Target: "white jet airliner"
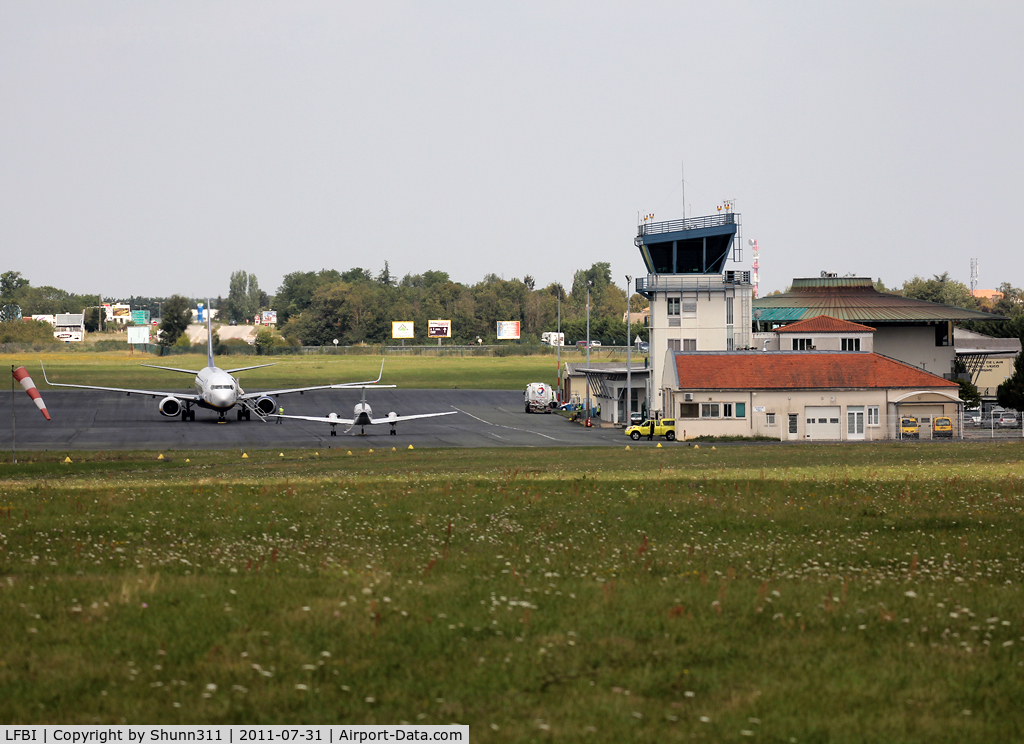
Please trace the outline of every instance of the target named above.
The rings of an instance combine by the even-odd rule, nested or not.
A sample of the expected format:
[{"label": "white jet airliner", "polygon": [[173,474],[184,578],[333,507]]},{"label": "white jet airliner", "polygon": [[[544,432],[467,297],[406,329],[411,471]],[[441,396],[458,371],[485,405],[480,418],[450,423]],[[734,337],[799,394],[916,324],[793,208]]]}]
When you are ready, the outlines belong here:
[{"label": "white jet airliner", "polygon": [[344,424],[351,428],[356,425],[360,426],[360,435],[365,434],[365,426],[369,425],[390,424],[391,428],[389,434],[395,435],[397,422],[450,415],[459,411],[452,411],[435,413],[400,415],[392,411],[386,417],[374,418],[372,410],[366,399],[366,387],[396,387],[392,385],[379,385],[375,382],[365,384],[335,385],[336,388],[345,388],[362,387],[362,399],[355,405],[352,419],[345,419],[332,412],[325,417],[285,415],[281,418],[310,421],[330,424],[331,428],[330,436],[337,436],[336,428],[337,424]]},{"label": "white jet airliner", "polygon": [[162,398],[157,410],[165,417],[174,417],[180,415],[182,421],[195,420],[196,408],[210,409],[218,413],[218,422],[225,422],[227,412],[237,406],[237,420],[250,420],[252,414],[263,420],[276,410],[277,404],[274,396],[323,389],[369,386],[380,380],[359,382],[273,390],[251,393],[245,393],[233,373],[270,366],[266,364],[223,370],[214,365],[212,323],[208,313],[207,319],[208,341],[208,361],[206,367],[199,371],[153,365],[143,366],[195,375],[194,385],[195,393],[171,393],[160,391],[58,383],[49,381],[43,368],[44,378],[48,385],[118,392]]}]

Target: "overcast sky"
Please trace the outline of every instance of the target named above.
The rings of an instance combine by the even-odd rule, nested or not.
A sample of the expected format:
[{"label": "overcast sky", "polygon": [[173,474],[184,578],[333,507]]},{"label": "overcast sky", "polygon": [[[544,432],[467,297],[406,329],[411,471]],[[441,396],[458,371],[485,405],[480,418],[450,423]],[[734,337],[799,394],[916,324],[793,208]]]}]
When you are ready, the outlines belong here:
[{"label": "overcast sky", "polygon": [[0,2],[0,271],[19,271],[34,284],[103,295],[227,295],[231,271],[250,271],[271,294],[288,272],[360,266],[377,273],[388,260],[393,276],[439,269],[470,285],[490,273],[570,286],[574,270],[607,260],[617,282],[646,271],[633,242],[639,212],[667,220],[683,217],[683,167],[687,215],[713,214],[724,199],[735,199],[743,224],[744,262],[727,268],[749,268],[748,238],[760,242],[762,294],[824,270],[880,278],[889,286],[944,271],[968,284],[971,257],[980,260],[979,288],[1024,284],[1024,254],[1013,228],[1024,200],[1024,2],[893,2],[632,3],[582,2],[108,2]]}]

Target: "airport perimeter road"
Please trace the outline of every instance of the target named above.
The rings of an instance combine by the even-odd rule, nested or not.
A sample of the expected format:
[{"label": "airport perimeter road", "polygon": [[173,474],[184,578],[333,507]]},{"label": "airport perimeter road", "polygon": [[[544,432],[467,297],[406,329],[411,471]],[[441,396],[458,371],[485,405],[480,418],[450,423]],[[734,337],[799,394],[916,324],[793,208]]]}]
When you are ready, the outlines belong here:
[{"label": "airport perimeter road", "polygon": [[[253,448],[257,449],[288,448],[424,447],[559,446],[600,446],[632,444],[619,429],[585,428],[558,415],[525,414],[522,391],[369,389],[366,398],[377,418],[394,411],[401,415],[456,410],[456,415],[398,423],[396,436],[389,435],[389,425],[369,426],[361,437],[358,427],[337,426],[338,436],[330,437],[330,425],[285,419],[279,426],[273,416],[266,422],[237,420],[233,409],[225,423],[218,423],[215,412],[198,409],[195,422],[160,416],[155,398],[98,391],[46,391],[43,396],[52,418],[48,423],[20,388],[14,396],[16,420],[15,434],[17,451],[136,450]],[[277,400],[287,414],[324,416],[332,411],[350,419],[360,391],[326,390],[283,396]],[[11,394],[0,394],[0,451],[12,452]]]}]

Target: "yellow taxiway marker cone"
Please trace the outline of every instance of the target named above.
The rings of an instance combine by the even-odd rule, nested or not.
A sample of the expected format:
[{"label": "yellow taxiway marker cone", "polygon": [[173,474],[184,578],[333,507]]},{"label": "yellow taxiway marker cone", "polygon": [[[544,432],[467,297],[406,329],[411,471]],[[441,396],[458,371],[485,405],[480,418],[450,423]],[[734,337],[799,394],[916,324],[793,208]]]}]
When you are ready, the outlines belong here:
[{"label": "yellow taxiway marker cone", "polygon": [[242,459],[248,459],[248,455],[245,453],[242,454]]},{"label": "yellow taxiway marker cone", "polygon": [[66,463],[72,463],[72,461],[70,457],[68,456],[67,455],[63,462]]},{"label": "yellow taxiway marker cone", "polygon": [[628,445],[626,445],[625,448],[626,451],[628,451],[630,450],[630,446]]},{"label": "yellow taxiway marker cone", "polygon": [[396,447],[392,447],[392,451],[395,452],[397,451]]},{"label": "yellow taxiway marker cone", "polygon": [[657,448],[662,448],[662,444],[660,443],[658,443],[656,447]]},{"label": "yellow taxiway marker cone", "polygon": [[157,459],[159,460],[163,460],[164,458],[163,454],[161,453],[160,453]]},{"label": "yellow taxiway marker cone", "polygon": [[347,455],[351,456],[352,454],[351,450],[347,451]]},{"label": "yellow taxiway marker cone", "polygon": [[711,449],[713,450],[716,450],[716,447],[714,446],[713,445]]},{"label": "yellow taxiway marker cone", "polygon": [[692,447],[695,449],[699,449],[699,445],[696,445],[696,444]]},{"label": "yellow taxiway marker cone", "polygon": [[190,459],[188,458],[186,458],[185,462],[188,463],[190,463]]},{"label": "yellow taxiway marker cone", "polygon": [[373,449],[371,447],[368,451],[369,453],[373,453]]},{"label": "yellow taxiway marker cone", "polygon": [[409,450],[413,450],[414,449],[413,445],[410,444],[408,447]]},{"label": "yellow taxiway marker cone", "polygon": [[284,457],[284,455],[282,451],[280,454],[279,452],[279,456],[281,457]]},{"label": "yellow taxiway marker cone", "polygon": [[319,456],[319,453],[317,452],[314,453],[315,456]]}]

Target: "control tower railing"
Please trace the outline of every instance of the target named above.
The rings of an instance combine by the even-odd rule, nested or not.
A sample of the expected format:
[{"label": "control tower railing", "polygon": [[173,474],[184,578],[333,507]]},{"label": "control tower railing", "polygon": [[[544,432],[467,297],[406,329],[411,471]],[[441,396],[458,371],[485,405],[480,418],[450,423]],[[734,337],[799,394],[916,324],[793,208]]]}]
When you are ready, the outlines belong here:
[{"label": "control tower railing", "polygon": [[638,236],[724,226],[738,223],[737,216],[734,212],[669,221],[642,223],[638,226]]},{"label": "control tower railing", "polygon": [[750,284],[750,271],[726,271],[721,275],[712,276],[706,275],[691,276],[674,274],[652,274],[645,277],[638,277],[635,281],[636,292],[650,297],[649,293],[660,291],[722,291],[727,287]]}]

